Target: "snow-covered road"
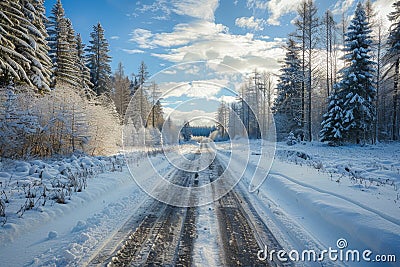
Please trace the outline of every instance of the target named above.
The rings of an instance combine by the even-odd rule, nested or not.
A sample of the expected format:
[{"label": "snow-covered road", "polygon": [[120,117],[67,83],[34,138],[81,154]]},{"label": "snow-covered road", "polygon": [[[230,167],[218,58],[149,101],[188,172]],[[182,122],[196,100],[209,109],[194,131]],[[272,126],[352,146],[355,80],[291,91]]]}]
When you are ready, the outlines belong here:
[{"label": "snow-covered road", "polygon": [[[300,146],[288,147],[279,143],[277,155],[267,179],[258,190],[253,193],[248,192],[248,186],[255,168],[267,172],[266,166],[257,166],[260,155],[252,152],[248,160],[248,154],[243,153],[243,158],[231,163],[229,171],[233,173],[246,161],[247,167],[244,176],[234,190],[242,200],[248,200],[263,222],[271,231],[285,252],[309,250],[317,251],[317,257],[325,249],[338,249],[337,242],[340,238],[348,244],[342,250],[372,251],[371,260],[377,255],[395,255],[398,263],[400,256],[400,205],[398,189],[400,178],[397,174],[399,165],[397,156],[398,146],[369,148],[359,148],[359,154],[341,149],[336,149],[338,154],[330,154],[325,147],[304,147]],[[84,266],[105,249],[111,251],[119,245],[123,240],[115,240],[115,236],[126,237],[128,233],[120,230],[131,221],[136,221],[140,214],[145,214],[151,198],[138,187],[125,166],[122,171],[104,173],[88,180],[87,190],[73,194],[67,204],[49,203],[45,206],[26,211],[21,219],[16,216],[10,217],[3,227],[0,227],[0,248],[1,266]],[[214,225],[218,224],[218,217],[215,211],[219,205],[216,202],[196,208],[196,236],[193,241],[192,263],[196,266],[220,266],[224,264],[221,233]],[[360,262],[341,260],[333,261],[326,257],[322,262],[302,261],[295,262],[297,266],[365,266],[366,262],[361,259]],[[173,173],[173,167],[160,155],[156,155],[153,160],[159,171],[165,175]],[[228,145],[221,149],[218,158],[226,167],[229,160],[227,151],[232,148]],[[369,262],[367,266],[396,266],[396,262],[387,263]],[[250,144],[252,150],[258,151],[260,143],[254,142]],[[184,154],[194,153],[193,148],[184,148]],[[143,169],[140,174],[151,175],[152,170]],[[213,175],[211,170],[205,170],[204,178]],[[363,153],[371,153],[369,161]],[[208,180],[200,179],[200,186]],[[258,224],[254,218],[252,224]],[[306,153],[307,157],[298,152]]]}]

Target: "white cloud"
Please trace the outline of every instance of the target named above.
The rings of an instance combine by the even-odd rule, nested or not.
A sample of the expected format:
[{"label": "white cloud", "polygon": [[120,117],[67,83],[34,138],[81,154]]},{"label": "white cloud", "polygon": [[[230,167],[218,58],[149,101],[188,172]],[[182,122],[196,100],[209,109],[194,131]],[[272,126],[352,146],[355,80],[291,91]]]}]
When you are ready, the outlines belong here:
[{"label": "white cloud", "polygon": [[349,10],[354,4],[354,0],[339,0],[335,5],[332,12],[335,16],[336,15],[346,14]]},{"label": "white cloud", "polygon": [[209,21],[214,21],[214,13],[218,6],[219,2],[218,0],[175,0],[171,1],[172,7],[173,12],[179,15],[184,15],[192,17]]},{"label": "white cloud", "polygon": [[214,21],[215,17],[214,16],[215,11],[218,7],[219,1],[217,0],[174,0],[170,1],[164,0],[158,0],[150,5],[145,4],[140,6],[137,10],[143,13],[148,11],[153,12],[162,12],[163,15],[158,15],[153,18],[165,20],[169,18],[172,13],[183,16],[187,16],[199,19],[210,21]]},{"label": "white cloud", "polygon": [[236,18],[235,23],[238,27],[250,29],[252,29],[256,31],[262,30],[264,29],[263,24],[264,26],[265,22],[263,19],[256,19],[252,16],[250,17],[244,17]]},{"label": "white cloud", "polygon": [[267,1],[259,0],[247,0],[247,7],[249,8],[256,9],[260,9],[264,10],[267,9],[268,2]]},{"label": "white cloud", "polygon": [[197,21],[190,24],[183,23],[175,25],[172,32],[166,32],[154,34],[148,30],[142,29],[135,29],[132,34],[130,41],[136,42],[140,47],[146,49],[146,48],[165,47],[169,48],[170,47],[186,45],[192,42],[200,40],[209,38],[221,33],[228,31],[227,27],[221,24],[216,24],[212,22],[202,21]]},{"label": "white cloud", "polygon": [[221,97],[220,96],[219,101],[223,102],[222,101],[228,104],[237,102],[237,97],[233,96],[225,96],[225,95]]},{"label": "white cloud", "polygon": [[123,51],[129,54],[141,54],[145,52],[143,50],[135,49],[122,49]]},{"label": "white cloud", "polygon": [[279,19],[284,15],[288,14],[288,13],[296,11],[298,6],[301,2],[301,0],[271,0],[267,1],[263,0],[247,0],[247,6],[249,9],[253,9],[253,12],[260,11],[268,11],[269,16],[266,22],[271,25],[280,25]]},{"label": "white cloud", "polygon": [[121,38],[118,36],[111,36],[110,39],[113,40],[118,40]]},{"label": "white cloud", "polygon": [[150,41],[153,35],[149,30],[139,28],[137,29],[136,29],[132,32],[130,41],[132,41],[136,42],[139,46],[141,48],[146,49],[155,47],[150,44]]},{"label": "white cloud", "polygon": [[301,1],[297,0],[270,0],[268,3],[269,19],[268,17],[267,23],[271,25],[280,25],[279,18],[280,20],[281,16],[285,15],[291,12],[296,12],[297,8]]},{"label": "white cloud", "polygon": [[265,35],[259,36],[260,40],[261,39],[267,40],[271,38],[272,37]]},{"label": "white cloud", "polygon": [[[275,70],[279,67],[276,61],[283,56],[282,39],[268,40],[256,39],[253,34],[237,35],[231,34],[225,25],[202,21],[198,21],[191,24],[179,24],[175,26],[172,32],[160,33],[151,33],[146,30],[136,30],[134,35],[136,39],[132,38],[131,40],[137,42],[141,48],[151,47],[152,48],[165,48],[165,51],[154,53],[151,55],[175,63],[203,60],[215,60],[226,64],[233,63],[233,67],[238,69],[247,71],[249,67],[270,70]],[[142,32],[144,36],[137,34]]]}]

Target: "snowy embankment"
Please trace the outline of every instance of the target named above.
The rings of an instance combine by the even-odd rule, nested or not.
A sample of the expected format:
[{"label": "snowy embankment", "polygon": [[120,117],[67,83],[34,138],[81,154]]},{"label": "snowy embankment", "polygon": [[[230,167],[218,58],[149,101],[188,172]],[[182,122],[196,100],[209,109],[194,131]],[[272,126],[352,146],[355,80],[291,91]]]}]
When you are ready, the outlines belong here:
[{"label": "snowy embankment", "polygon": [[[399,197],[400,175],[400,143],[361,147],[356,146],[331,148],[319,143],[289,146],[280,142],[277,146],[276,157],[268,177],[259,190],[249,195],[258,211],[268,225],[273,228],[276,235],[286,251],[312,249],[319,251],[330,248],[337,249],[336,241],[341,238],[346,239],[348,245],[347,249],[358,249],[361,253],[368,248],[374,253],[369,257],[373,260],[376,254],[396,254],[396,260],[400,259],[400,201]],[[255,152],[250,157],[245,177],[239,185],[242,191],[247,191],[249,179],[259,159]],[[356,262],[334,262],[324,261],[328,265],[336,265],[340,264],[354,266]],[[259,151],[260,142],[254,142],[250,144],[252,150]],[[359,266],[364,266],[366,262],[361,262]],[[304,266],[310,266],[308,261]],[[234,172],[234,166],[240,164],[232,164]],[[244,155],[242,160],[247,161]]]},{"label": "snowy embankment", "polygon": [[[88,261],[90,256],[94,254],[135,212],[142,202],[147,199],[146,195],[135,183],[125,165],[123,157],[74,157],[56,161],[35,161],[25,162],[13,161],[3,164],[0,176],[1,190],[7,194],[6,217],[0,217],[0,220],[6,220],[0,228],[0,251],[1,263],[5,266],[76,266]],[[155,155],[153,161],[167,172],[168,162]],[[61,192],[64,192],[64,201],[59,200]],[[34,206],[25,205],[32,199]],[[142,170],[143,175],[152,170]],[[26,195],[30,188],[31,196]],[[23,212],[18,211],[22,208]]]}]

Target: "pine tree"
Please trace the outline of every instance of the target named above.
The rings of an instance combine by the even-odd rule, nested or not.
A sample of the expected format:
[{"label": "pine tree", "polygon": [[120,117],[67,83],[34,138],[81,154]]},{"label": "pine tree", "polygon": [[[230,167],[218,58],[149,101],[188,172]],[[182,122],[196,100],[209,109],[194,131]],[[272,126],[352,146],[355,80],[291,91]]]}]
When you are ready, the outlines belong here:
[{"label": "pine tree", "polygon": [[147,125],[148,125],[154,128],[159,128],[157,129],[161,130],[162,125],[164,122],[163,116],[163,112],[160,100],[161,94],[161,92],[157,84],[153,81],[146,91],[149,93],[149,100],[151,107],[150,113],[148,115]]},{"label": "pine tree", "polygon": [[147,127],[148,117],[149,113],[148,111],[151,110],[151,105],[148,100],[147,95],[146,89],[144,85],[146,80],[148,79],[148,73],[146,64],[142,61],[138,69],[138,73],[135,77],[135,86],[133,90],[134,95],[133,99],[133,109],[136,114],[132,114],[134,117],[133,121],[137,127],[142,126]]},{"label": "pine tree", "polygon": [[157,100],[155,105],[153,106],[154,114],[155,127],[159,130],[161,131],[164,123],[165,122],[163,114],[164,114],[162,106],[160,100]]},{"label": "pine tree", "polygon": [[334,146],[341,145],[343,141],[343,133],[344,131],[342,123],[343,121],[343,109],[342,111],[343,100],[339,94],[340,88],[340,84],[335,84],[333,93],[329,97],[328,111],[323,116],[323,120],[321,124],[322,128],[320,132],[320,141],[323,142],[327,141],[330,145]]},{"label": "pine tree", "polygon": [[40,91],[49,91],[50,89],[51,70],[52,66],[51,61],[48,55],[49,49],[46,39],[48,37],[45,25],[44,23],[46,19],[44,5],[42,0],[20,0],[22,9],[25,19],[23,22],[28,30],[28,35],[30,39],[30,44],[33,49],[33,52],[29,49],[25,49],[25,53],[21,51],[21,52],[26,58],[30,60],[30,67],[27,71],[27,75],[34,86]]},{"label": "pine tree", "polygon": [[87,65],[90,70],[91,81],[93,85],[93,90],[99,95],[110,91],[111,81],[110,77],[111,75],[111,66],[110,68],[111,57],[108,55],[109,51],[109,46],[107,41],[104,35],[104,30],[100,23],[96,24],[98,25],[93,26],[93,30],[89,37],[91,37],[90,44],[86,49],[87,53],[88,53],[87,58]]},{"label": "pine tree", "polygon": [[73,88],[77,87],[79,84],[78,78],[79,71],[77,67],[77,56],[75,36],[71,21],[65,17],[65,13],[61,1],[58,0],[52,10],[52,14],[49,19],[48,28],[49,38],[48,38],[50,49],[49,54],[53,64],[53,75],[52,84],[54,87],[59,86],[65,86]]},{"label": "pine tree", "polygon": [[[288,133],[301,127],[302,114],[301,103],[302,105],[301,86],[302,76],[301,63],[298,55],[299,49],[295,42],[292,38],[289,38],[286,47],[285,45],[286,53],[280,73],[279,82],[276,87],[277,91],[277,97],[275,100],[273,109],[276,117],[278,120],[278,132]],[[284,119],[286,123],[282,121]]]},{"label": "pine tree", "polygon": [[85,46],[82,42],[82,40],[80,34],[76,34],[76,42],[77,60],[77,64],[79,71],[79,86],[86,98],[91,99],[93,98],[95,94],[91,88],[93,85],[90,81],[90,71],[88,67],[86,66],[85,61],[85,56],[84,52]]},{"label": "pine tree", "polygon": [[344,58],[348,65],[341,71],[343,79],[340,83],[340,89],[338,93],[343,99],[343,121],[342,123],[345,134],[345,139],[351,142],[363,143],[372,138],[372,130],[375,114],[374,102],[376,91],[373,85],[374,62],[370,60],[370,48],[372,41],[370,35],[371,32],[363,6],[360,2],[357,6],[354,17],[351,22],[346,33],[345,54]]},{"label": "pine tree", "polygon": [[142,61],[139,67],[138,71],[137,80],[137,84],[140,86],[142,86],[148,78],[149,74],[147,68],[147,66],[144,61]]},{"label": "pine tree", "polygon": [[388,17],[392,23],[390,27],[390,31],[388,39],[388,43],[389,47],[388,56],[390,62],[394,67],[393,92],[393,100],[392,123],[392,139],[397,141],[398,137],[399,125],[398,119],[399,115],[398,116],[399,94],[399,88],[400,58],[400,2],[399,0],[393,3],[393,7],[395,10],[390,13]]},{"label": "pine tree", "polygon": [[44,16],[44,9],[42,1],[38,0],[21,0],[17,1],[0,1],[0,8],[0,82],[4,87],[12,82],[15,84],[25,84],[40,92],[49,91],[50,62],[47,56],[48,48],[45,41],[46,35],[43,22]]},{"label": "pine tree", "polygon": [[19,1],[0,1],[0,71],[1,85],[5,86],[9,85],[12,81],[17,82],[22,81],[30,85],[32,85],[26,72],[30,67],[30,60],[25,57],[21,52],[22,48],[31,54],[33,53],[33,48],[29,41],[28,30],[22,22],[30,22],[26,21]]},{"label": "pine tree", "polygon": [[78,46],[75,32],[73,28],[72,23],[70,19],[66,19],[67,27],[67,40],[69,52],[69,59],[71,64],[69,64],[67,69],[66,70],[70,76],[70,82],[73,87],[80,87],[80,75],[81,77],[80,61],[78,53]]}]

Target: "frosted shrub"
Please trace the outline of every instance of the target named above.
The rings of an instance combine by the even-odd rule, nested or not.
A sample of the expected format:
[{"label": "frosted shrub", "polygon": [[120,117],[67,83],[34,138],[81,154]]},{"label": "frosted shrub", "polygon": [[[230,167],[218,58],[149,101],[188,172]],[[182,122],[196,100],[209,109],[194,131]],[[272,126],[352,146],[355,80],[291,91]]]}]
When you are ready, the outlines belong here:
[{"label": "frosted shrub", "polygon": [[297,142],[297,141],[293,133],[294,132],[290,132],[287,138],[287,145],[291,146],[296,144]]}]

